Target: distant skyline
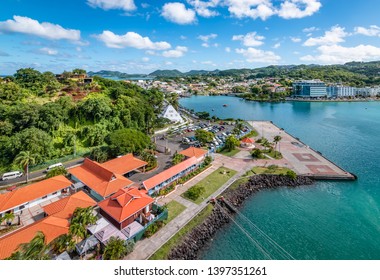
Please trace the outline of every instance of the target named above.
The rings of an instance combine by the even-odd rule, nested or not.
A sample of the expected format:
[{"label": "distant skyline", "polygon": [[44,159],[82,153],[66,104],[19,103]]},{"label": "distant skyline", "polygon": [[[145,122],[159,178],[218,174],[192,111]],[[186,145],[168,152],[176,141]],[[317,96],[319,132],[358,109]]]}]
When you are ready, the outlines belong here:
[{"label": "distant skyline", "polygon": [[72,0],[60,1],[26,0],[2,0],[0,12],[0,74],[13,74],[18,68],[31,67],[41,71],[51,71],[55,73],[80,68],[90,71],[107,70],[146,74],[159,69],[177,69],[181,71],[241,68],[253,68],[271,65],[308,64],[338,64],[353,61],[365,61],[380,60],[380,21],[378,15],[380,8],[380,1],[367,0],[357,1],[335,0],[177,0],[170,1],[158,0],[143,1],[133,0]]}]

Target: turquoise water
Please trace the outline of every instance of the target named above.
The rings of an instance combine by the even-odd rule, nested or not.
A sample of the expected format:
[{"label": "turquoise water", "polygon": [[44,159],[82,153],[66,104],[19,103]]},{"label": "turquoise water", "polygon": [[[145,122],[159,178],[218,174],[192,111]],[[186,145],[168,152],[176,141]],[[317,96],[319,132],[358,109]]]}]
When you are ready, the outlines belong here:
[{"label": "turquoise water", "polygon": [[[197,111],[206,111],[221,118],[239,118],[249,120],[271,120],[276,124],[308,144],[345,169],[357,175],[359,179],[355,182],[319,182],[312,186],[295,189],[282,188],[278,190],[263,191],[245,202],[241,212],[296,259],[380,259],[380,114],[380,102],[342,103],[313,103],[293,102],[273,104],[250,102],[233,97],[218,96],[214,97],[195,96],[195,97],[180,100],[181,105]],[[218,233],[202,256],[203,259],[268,259],[235,224],[230,224]],[[250,224],[238,218],[238,223],[257,240],[261,243],[263,248],[270,253],[271,258],[281,259],[281,255],[273,250],[264,239],[257,235]],[[222,105],[228,103],[228,108]]]}]

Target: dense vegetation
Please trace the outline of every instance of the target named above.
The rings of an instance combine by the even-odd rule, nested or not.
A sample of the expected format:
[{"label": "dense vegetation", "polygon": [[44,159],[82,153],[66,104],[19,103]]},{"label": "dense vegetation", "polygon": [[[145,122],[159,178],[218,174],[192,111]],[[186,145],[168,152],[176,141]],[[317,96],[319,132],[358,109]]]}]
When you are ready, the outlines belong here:
[{"label": "dense vegetation", "polygon": [[208,76],[217,77],[233,77],[237,80],[241,80],[244,78],[262,78],[299,79],[320,79],[326,82],[341,82],[353,86],[376,85],[380,84],[380,61],[376,61],[374,62],[352,62],[341,65],[330,65],[326,66],[314,65],[299,65],[271,66],[253,69],[230,69],[221,71],[217,70],[211,71],[192,71],[184,73],[177,70],[161,70],[153,72],[150,75],[163,78],[177,78],[194,80],[198,77],[204,77]]},{"label": "dense vegetation", "polygon": [[[30,68],[18,70],[14,76],[0,78],[0,171],[7,171],[20,168],[14,163],[14,159],[22,152],[28,152],[34,156],[34,164],[39,164],[53,159],[84,154],[95,147],[106,147],[110,144],[112,154],[131,152],[138,153],[147,146],[149,139],[146,135],[152,132],[154,128],[160,121],[156,116],[162,111],[164,97],[163,93],[155,89],[145,90],[133,84],[121,81],[113,81],[95,76],[92,82],[86,83],[82,80],[75,78],[73,74],[81,74],[86,72],[77,68],[71,72],[65,72],[57,79],[53,73],[49,72],[42,73]],[[138,145],[116,147],[119,136],[129,132],[129,137],[140,144]],[[97,157],[100,150],[107,153],[109,149],[98,149]]]}]

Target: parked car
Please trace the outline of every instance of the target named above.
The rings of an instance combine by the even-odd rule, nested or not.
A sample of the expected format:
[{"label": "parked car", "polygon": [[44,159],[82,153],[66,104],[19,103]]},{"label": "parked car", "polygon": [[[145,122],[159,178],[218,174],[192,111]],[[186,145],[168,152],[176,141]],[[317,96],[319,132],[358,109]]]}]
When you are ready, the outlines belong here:
[{"label": "parked car", "polygon": [[51,165],[46,169],[45,173],[46,173],[55,168],[62,167],[64,167],[62,163],[57,163],[52,165]]},{"label": "parked car", "polygon": [[4,181],[18,178],[23,176],[23,172],[19,171],[15,171],[11,172],[8,172],[3,174],[1,178],[2,181]]}]

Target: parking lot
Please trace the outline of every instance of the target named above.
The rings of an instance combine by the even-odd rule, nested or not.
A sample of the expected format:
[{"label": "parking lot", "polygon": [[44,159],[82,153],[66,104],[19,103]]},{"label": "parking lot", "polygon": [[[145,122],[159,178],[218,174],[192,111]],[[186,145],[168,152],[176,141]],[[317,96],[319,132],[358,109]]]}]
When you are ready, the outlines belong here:
[{"label": "parking lot", "polygon": [[207,143],[207,147],[212,151],[215,151],[219,148],[223,147],[228,136],[233,135],[238,138],[240,138],[247,134],[252,130],[244,122],[242,130],[240,130],[238,135],[232,133],[235,127],[235,123],[226,121],[214,122],[201,121],[170,131],[166,134],[158,136],[156,142],[167,147],[171,150],[173,155],[176,151],[180,151],[187,148],[191,146],[197,147],[201,147],[201,143],[196,139],[195,134],[195,130],[202,129],[214,133],[215,136],[211,142]]}]

